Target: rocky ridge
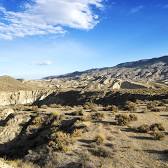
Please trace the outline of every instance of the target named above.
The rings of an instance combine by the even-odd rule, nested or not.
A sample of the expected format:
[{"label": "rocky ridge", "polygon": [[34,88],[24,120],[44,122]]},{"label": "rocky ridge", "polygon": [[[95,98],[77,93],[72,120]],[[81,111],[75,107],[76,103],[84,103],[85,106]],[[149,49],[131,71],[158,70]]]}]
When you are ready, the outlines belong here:
[{"label": "rocky ridge", "polygon": [[136,88],[150,88],[165,87],[168,83],[168,56],[162,56],[164,57],[150,59],[131,62],[120,64],[116,66],[112,67],[97,69],[93,69],[81,72],[75,72],[59,76],[52,76],[44,78],[44,80],[49,81],[54,85],[58,87],[59,88],[79,88],[87,90],[112,88],[113,89],[115,79],[116,80],[121,80],[121,84],[120,84],[119,88],[127,89]]}]

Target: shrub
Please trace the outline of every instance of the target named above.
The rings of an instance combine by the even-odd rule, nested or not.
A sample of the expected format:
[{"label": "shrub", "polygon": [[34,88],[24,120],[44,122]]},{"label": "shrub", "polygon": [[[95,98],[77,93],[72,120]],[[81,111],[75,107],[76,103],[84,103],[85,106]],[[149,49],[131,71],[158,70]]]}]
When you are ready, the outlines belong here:
[{"label": "shrub", "polygon": [[98,109],[97,108],[97,104],[87,102],[83,107],[85,108],[83,109],[94,111],[92,112],[96,112]]},{"label": "shrub", "polygon": [[105,135],[101,133],[99,133],[95,138],[95,140],[94,140],[98,145],[103,144],[103,143],[105,140]]},{"label": "shrub", "polygon": [[82,121],[90,121],[92,119],[90,114],[86,114],[84,115],[79,119]]},{"label": "shrub", "polygon": [[83,116],[84,114],[83,109],[81,108],[77,109],[75,109],[77,110],[71,113],[70,114],[74,116]]},{"label": "shrub", "polygon": [[152,134],[155,140],[160,140],[164,139],[165,135],[165,134],[159,131],[155,131],[151,133],[151,136]]},{"label": "shrub", "polygon": [[72,144],[72,140],[69,134],[64,133],[59,131],[60,132],[53,133],[51,137],[52,139],[53,140],[49,142],[49,146],[52,146],[54,150],[64,151],[65,152],[69,150],[69,145]]},{"label": "shrub", "polygon": [[130,124],[128,123],[132,121],[137,121],[137,119],[138,119],[136,115],[132,114],[128,115],[124,114],[120,114],[115,116],[116,124],[122,126]]},{"label": "shrub", "polygon": [[156,124],[152,124],[150,127],[150,130],[153,131],[159,131],[157,130],[161,131],[165,131],[165,129],[161,123],[154,123]]},{"label": "shrub", "polygon": [[136,112],[137,108],[135,103],[127,101],[129,102],[126,103],[125,110],[127,110],[132,112]]},{"label": "shrub", "polygon": [[158,112],[162,111],[162,109],[157,107],[151,108],[151,111],[154,112]]},{"label": "shrub", "polygon": [[130,121],[129,116],[125,114],[120,114],[115,116],[116,124],[121,126],[128,125],[128,124]]},{"label": "shrub", "polygon": [[71,135],[71,137],[80,137],[82,134],[82,130],[80,129],[75,129]]},{"label": "shrub", "polygon": [[168,112],[168,106],[166,106],[165,109],[166,112]]},{"label": "shrub", "polygon": [[97,120],[103,120],[105,118],[105,114],[103,113],[98,112],[92,115],[92,119]]},{"label": "shrub", "polygon": [[113,113],[117,113],[119,110],[117,106],[113,105],[112,107],[112,111]]},{"label": "shrub", "polygon": [[149,102],[148,104],[147,102],[147,109],[149,109],[150,110],[155,108],[156,106],[157,105],[153,102]]},{"label": "shrub", "polygon": [[107,106],[102,109],[105,111],[112,111],[114,113],[118,112],[118,107],[114,105],[110,106]]},{"label": "shrub", "polygon": [[102,146],[97,146],[93,149],[91,149],[91,151],[95,156],[102,157],[106,158],[106,157],[110,158],[112,154],[111,155],[111,151],[106,148]]},{"label": "shrub", "polygon": [[79,159],[78,163],[80,163],[80,166],[77,167],[88,168],[96,168],[96,167],[91,159],[91,157],[89,153],[87,152],[89,151],[85,152],[79,155]]},{"label": "shrub", "polygon": [[130,121],[137,121],[138,119],[136,115],[135,114],[131,114],[129,115]]},{"label": "shrub", "polygon": [[142,124],[144,125],[139,126],[136,130],[141,133],[148,133],[150,130],[150,126],[146,124]]}]

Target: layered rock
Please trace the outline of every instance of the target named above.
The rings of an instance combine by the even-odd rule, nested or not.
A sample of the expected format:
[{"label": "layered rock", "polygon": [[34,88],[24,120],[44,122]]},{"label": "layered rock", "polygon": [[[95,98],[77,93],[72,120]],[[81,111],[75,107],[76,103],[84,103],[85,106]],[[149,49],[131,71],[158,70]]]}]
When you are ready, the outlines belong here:
[{"label": "layered rock", "polygon": [[0,94],[0,106],[10,105],[21,104],[27,104],[32,103],[38,100],[41,100],[48,96],[48,95],[52,93],[52,90],[34,90],[30,91],[13,91],[15,92],[1,91]]}]

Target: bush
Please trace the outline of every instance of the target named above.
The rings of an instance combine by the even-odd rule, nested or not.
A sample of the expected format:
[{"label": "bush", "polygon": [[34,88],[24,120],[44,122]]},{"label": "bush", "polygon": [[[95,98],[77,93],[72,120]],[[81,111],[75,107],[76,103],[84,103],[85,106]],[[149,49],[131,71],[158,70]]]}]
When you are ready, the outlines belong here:
[{"label": "bush", "polygon": [[152,110],[150,111],[155,112],[161,112],[163,110],[161,108],[155,107],[150,109]]},{"label": "bush", "polygon": [[146,124],[144,124],[135,129],[139,132],[142,133],[148,133],[150,130],[150,126]]},{"label": "bush", "polygon": [[165,135],[165,134],[159,131],[155,131],[151,133],[151,136],[152,134],[155,140],[160,140],[164,139]]},{"label": "bush", "polygon": [[165,109],[166,112],[168,112],[168,106],[166,106]]},{"label": "bush", "polygon": [[137,121],[138,119],[136,115],[135,114],[131,114],[129,115],[130,121]]},{"label": "bush", "polygon": [[94,142],[95,141],[98,145],[104,144],[103,143],[105,140],[105,135],[101,133],[99,133],[95,138]]},{"label": "bush", "polygon": [[137,108],[136,106],[137,106],[135,103],[131,102],[128,101],[125,106],[125,110],[127,110],[131,112],[136,112]]},{"label": "bush", "polygon": [[85,103],[84,107],[83,105],[84,109],[94,111],[92,112],[96,112],[98,109],[97,108],[97,104],[86,102],[88,103]]},{"label": "bush", "polygon": [[127,125],[132,121],[137,121],[137,119],[138,119],[136,115],[131,114],[129,115],[124,114],[120,114],[115,116],[116,124],[122,126]]},{"label": "bush", "polygon": [[161,123],[154,123],[156,124],[152,124],[150,127],[150,130],[153,131],[159,131],[157,130],[161,131],[165,131],[165,129]]},{"label": "bush", "polygon": [[118,107],[114,105],[110,106],[107,106],[102,109],[105,111],[112,111],[114,113],[118,112]]},{"label": "bush", "polygon": [[71,137],[80,137],[82,134],[82,129],[75,129],[71,135]]},{"label": "bush", "polygon": [[72,144],[72,140],[69,134],[68,134],[61,132],[55,132],[57,133],[53,133],[51,137],[52,141],[49,142],[49,146],[53,146],[51,147],[55,150],[63,151],[65,152],[69,150],[69,145]]},{"label": "bush", "polygon": [[105,114],[103,113],[98,112],[92,115],[92,119],[96,120],[100,120],[100,121],[104,119],[105,118]]},{"label": "bush", "polygon": [[156,104],[154,102],[151,102],[147,103],[147,109],[151,110],[152,109],[156,108]]},{"label": "bush", "polygon": [[141,133],[148,133],[150,131],[154,132],[157,131],[165,131],[165,129],[161,123],[157,123],[150,125],[144,124],[136,128],[137,131]]},{"label": "bush", "polygon": [[80,109],[75,109],[77,110],[71,113],[70,114],[74,116],[83,116],[84,114],[83,109],[79,108]]},{"label": "bush", "polygon": [[128,125],[128,124],[130,121],[129,116],[125,114],[120,114],[115,116],[116,124],[121,126]]},{"label": "bush", "polygon": [[93,149],[91,149],[91,151],[95,156],[102,157],[106,158],[106,157],[110,158],[112,154],[111,155],[111,151],[106,148],[102,146],[98,146],[97,148],[97,146]]},{"label": "bush", "polygon": [[84,168],[96,168],[96,167],[91,159],[91,157],[89,153],[87,152],[89,151],[85,152],[79,155],[79,159],[78,163],[80,163],[80,166],[77,167],[80,168],[78,167]]}]

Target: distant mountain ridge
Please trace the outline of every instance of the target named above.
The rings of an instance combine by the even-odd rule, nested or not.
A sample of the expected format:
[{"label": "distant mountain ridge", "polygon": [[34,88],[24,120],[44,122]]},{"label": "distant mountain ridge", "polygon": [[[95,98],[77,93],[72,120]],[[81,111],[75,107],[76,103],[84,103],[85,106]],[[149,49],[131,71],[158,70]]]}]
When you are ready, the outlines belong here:
[{"label": "distant mountain ridge", "polygon": [[137,61],[122,63],[117,65],[113,67],[109,67],[93,69],[88,70],[80,72],[78,71],[75,72],[57,76],[50,76],[43,79],[68,79],[74,80],[82,78],[104,78],[102,77],[108,78],[137,81],[147,81],[162,82],[167,83],[168,81],[168,55],[164,55],[166,56],[158,57],[159,58],[146,59]]},{"label": "distant mountain ridge", "polygon": [[122,63],[117,65],[116,67],[120,68],[124,67],[131,68],[138,66],[150,65],[158,62],[162,62],[168,65],[168,56],[161,56],[163,57],[149,59],[145,59],[137,61]]}]

